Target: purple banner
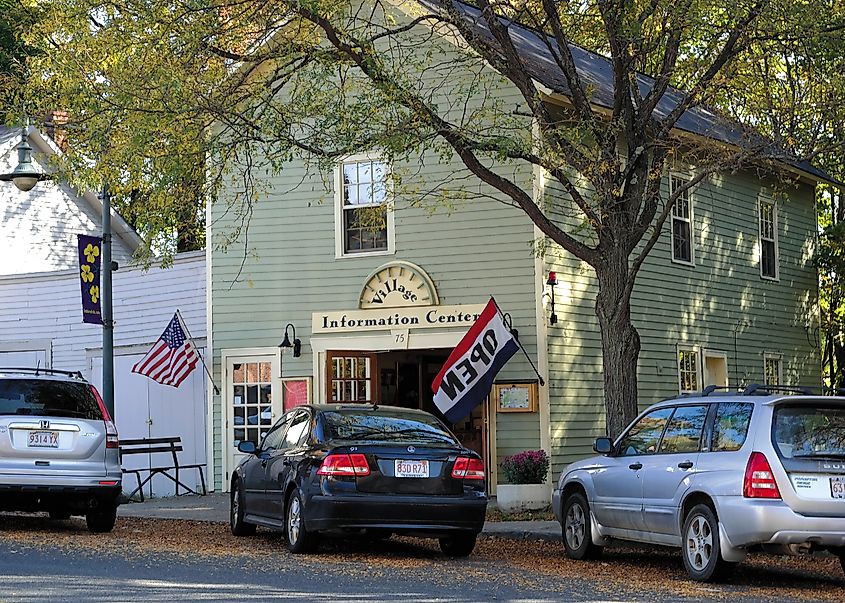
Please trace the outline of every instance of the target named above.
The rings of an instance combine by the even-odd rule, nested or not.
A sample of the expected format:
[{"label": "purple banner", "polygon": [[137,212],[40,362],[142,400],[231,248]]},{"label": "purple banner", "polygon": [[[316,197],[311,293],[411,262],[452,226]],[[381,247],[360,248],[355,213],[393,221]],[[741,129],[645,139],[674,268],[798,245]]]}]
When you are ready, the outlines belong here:
[{"label": "purple banner", "polygon": [[83,318],[83,322],[102,325],[100,294],[101,245],[102,239],[98,237],[85,235],[77,235],[79,256]]}]

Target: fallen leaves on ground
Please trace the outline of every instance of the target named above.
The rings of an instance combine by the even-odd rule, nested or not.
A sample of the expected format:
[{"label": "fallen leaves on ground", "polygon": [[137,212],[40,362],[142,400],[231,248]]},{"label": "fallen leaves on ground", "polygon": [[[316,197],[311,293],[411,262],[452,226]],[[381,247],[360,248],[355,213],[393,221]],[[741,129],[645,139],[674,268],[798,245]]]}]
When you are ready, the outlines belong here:
[{"label": "fallen leaves on ground", "polygon": [[237,538],[231,535],[227,525],[196,521],[132,518],[120,518],[111,534],[89,534],[82,519],[54,521],[38,516],[0,515],[0,539],[23,546],[61,548],[69,551],[90,548],[130,557],[157,552],[192,558],[198,555],[230,558],[225,562],[244,563],[247,558],[258,559],[270,569],[296,564],[326,571],[326,566],[335,566],[346,574],[377,577],[399,569],[413,569],[417,575],[424,573],[437,581],[497,581],[505,577],[529,589],[554,590],[562,585],[587,582],[612,598],[623,593],[628,596],[685,597],[695,600],[705,598],[721,600],[734,599],[841,601],[845,579],[837,558],[817,556],[812,558],[751,555],[737,570],[728,582],[720,584],[700,584],[687,579],[678,550],[625,545],[608,548],[601,560],[578,562],[566,559],[560,542],[506,540],[482,537],[471,557],[445,563],[436,540],[396,537],[386,541],[344,540],[326,540],[316,554],[295,557],[286,551],[281,534],[260,529],[255,536]]}]

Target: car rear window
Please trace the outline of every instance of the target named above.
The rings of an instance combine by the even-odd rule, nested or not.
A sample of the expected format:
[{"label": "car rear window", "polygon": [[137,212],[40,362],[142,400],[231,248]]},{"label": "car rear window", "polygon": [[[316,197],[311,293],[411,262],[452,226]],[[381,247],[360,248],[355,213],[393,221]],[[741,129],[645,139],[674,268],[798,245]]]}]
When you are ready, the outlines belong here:
[{"label": "car rear window", "polygon": [[385,414],[374,412],[335,411],[328,411],[323,413],[324,425],[329,439],[359,439],[399,443],[420,442],[456,445],[457,441],[445,427],[433,416],[407,413]]},{"label": "car rear window", "polygon": [[783,406],[776,408],[774,416],[774,443],[779,453],[786,458],[833,457],[845,457],[845,407],[829,405],[805,405]]},{"label": "car rear window", "polygon": [[718,403],[713,428],[713,434],[711,450],[715,452],[724,451],[738,451],[745,442],[754,405],[750,403],[732,402]]},{"label": "car rear window", "polygon": [[26,379],[0,379],[0,415],[44,416],[78,418],[93,420],[103,420],[98,405],[89,384],[61,381]]}]

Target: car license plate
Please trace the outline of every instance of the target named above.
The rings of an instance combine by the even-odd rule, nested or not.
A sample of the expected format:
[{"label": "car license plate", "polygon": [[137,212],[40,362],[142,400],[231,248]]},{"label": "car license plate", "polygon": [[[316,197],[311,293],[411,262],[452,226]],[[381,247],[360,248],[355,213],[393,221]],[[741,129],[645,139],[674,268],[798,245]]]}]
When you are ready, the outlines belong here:
[{"label": "car license plate", "polygon": [[830,477],[830,482],[831,494],[832,498],[845,499],[845,477]]},{"label": "car license plate", "polygon": [[58,448],[59,433],[55,431],[30,431],[29,433],[27,445],[28,447],[51,448]]},{"label": "car license plate", "polygon": [[395,460],[395,477],[410,478],[429,478],[429,460]]}]

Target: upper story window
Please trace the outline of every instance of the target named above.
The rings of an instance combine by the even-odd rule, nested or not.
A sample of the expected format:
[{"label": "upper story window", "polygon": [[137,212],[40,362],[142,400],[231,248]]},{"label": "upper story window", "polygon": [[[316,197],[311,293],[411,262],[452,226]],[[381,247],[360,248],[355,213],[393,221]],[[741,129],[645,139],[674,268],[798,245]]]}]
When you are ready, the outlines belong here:
[{"label": "upper story window", "polygon": [[697,348],[679,346],[678,353],[679,389],[680,393],[689,393],[697,391],[701,389],[701,373],[699,352]]},{"label": "upper story window", "polygon": [[[692,199],[689,188],[685,188],[679,195],[673,207],[671,219],[672,241],[672,261],[693,265],[694,261],[692,218],[693,214]],[[669,180],[670,195],[688,184],[687,180],[677,176],[671,176]]]},{"label": "upper story window", "polygon": [[777,218],[777,207],[776,202],[771,200],[761,199],[759,202],[759,225],[760,247],[760,267],[762,278],[776,279],[779,277],[778,270]]},{"label": "upper story window", "polygon": [[780,385],[783,383],[782,376],[782,358],[781,354],[767,353],[764,356],[764,369],[765,385]]},{"label": "upper story window", "polygon": [[347,158],[341,162],[336,170],[336,255],[340,257],[366,253],[393,253],[393,217],[389,207],[388,164],[380,159],[364,156]]}]

